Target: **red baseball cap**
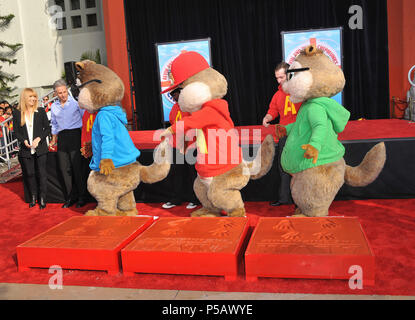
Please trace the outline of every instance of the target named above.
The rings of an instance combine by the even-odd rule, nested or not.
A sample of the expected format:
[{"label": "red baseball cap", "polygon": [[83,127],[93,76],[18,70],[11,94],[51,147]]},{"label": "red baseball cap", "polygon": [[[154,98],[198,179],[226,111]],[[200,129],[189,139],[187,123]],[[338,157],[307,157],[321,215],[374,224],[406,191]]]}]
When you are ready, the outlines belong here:
[{"label": "red baseball cap", "polygon": [[183,82],[192,76],[210,67],[204,57],[198,53],[193,51],[189,51],[181,54],[172,62],[170,71],[173,82],[173,85],[166,89],[161,92],[163,94],[170,91],[174,89]]}]

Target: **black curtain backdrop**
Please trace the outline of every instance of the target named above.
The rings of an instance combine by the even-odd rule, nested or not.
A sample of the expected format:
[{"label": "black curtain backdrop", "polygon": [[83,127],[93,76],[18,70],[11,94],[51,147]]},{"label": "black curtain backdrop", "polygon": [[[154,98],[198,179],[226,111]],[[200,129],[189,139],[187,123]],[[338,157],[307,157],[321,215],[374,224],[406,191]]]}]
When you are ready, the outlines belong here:
[{"label": "black curtain backdrop", "polygon": [[[275,65],[282,60],[282,50],[281,31],[287,31],[343,27],[343,68],[346,79],[344,105],[351,113],[351,120],[362,118],[371,119],[389,118],[388,32],[387,23],[387,0],[185,0],[124,0],[128,41],[130,45],[130,52],[136,101],[138,130],[149,130],[163,127],[163,119],[159,94],[160,88],[157,70],[156,43],[198,39],[211,37],[212,66],[224,75],[228,82],[228,93],[225,98],[228,102],[231,115],[235,125],[252,125],[261,124],[271,99],[277,88],[274,72]],[[349,29],[349,21],[353,14],[348,13],[351,5],[360,5],[363,10],[363,29]]]}]

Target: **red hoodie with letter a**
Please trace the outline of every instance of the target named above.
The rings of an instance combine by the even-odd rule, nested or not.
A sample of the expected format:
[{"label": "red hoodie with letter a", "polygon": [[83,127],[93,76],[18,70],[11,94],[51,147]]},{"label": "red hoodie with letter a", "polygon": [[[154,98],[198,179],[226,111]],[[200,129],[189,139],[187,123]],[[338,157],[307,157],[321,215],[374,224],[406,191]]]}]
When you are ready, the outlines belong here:
[{"label": "red hoodie with letter a", "polygon": [[[198,151],[197,154],[197,160],[195,167],[200,177],[205,178],[217,176],[224,173],[237,166],[242,162],[242,153],[239,144],[239,135],[230,116],[227,102],[222,99],[217,99],[206,102],[201,109],[182,119],[184,130],[186,132],[191,129],[196,129],[197,135],[196,142]],[[170,128],[176,133],[178,121]]]}]

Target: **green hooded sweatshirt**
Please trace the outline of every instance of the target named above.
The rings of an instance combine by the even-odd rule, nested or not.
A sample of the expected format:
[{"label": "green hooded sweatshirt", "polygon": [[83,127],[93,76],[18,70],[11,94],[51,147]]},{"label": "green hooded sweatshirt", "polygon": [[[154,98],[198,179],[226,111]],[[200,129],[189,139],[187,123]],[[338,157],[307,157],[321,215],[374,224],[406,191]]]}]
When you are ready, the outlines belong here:
[{"label": "green hooded sweatshirt", "polygon": [[[344,156],[345,148],[338,139],[338,133],[343,131],[350,117],[350,112],[331,98],[323,97],[308,100],[301,106],[295,122],[286,126],[288,137],[281,158],[281,164],[284,170],[289,173],[296,173],[317,166],[338,161]],[[316,148],[319,152],[316,164],[312,163],[313,159],[308,159],[304,158],[305,151],[300,147],[305,144],[309,144]]]}]

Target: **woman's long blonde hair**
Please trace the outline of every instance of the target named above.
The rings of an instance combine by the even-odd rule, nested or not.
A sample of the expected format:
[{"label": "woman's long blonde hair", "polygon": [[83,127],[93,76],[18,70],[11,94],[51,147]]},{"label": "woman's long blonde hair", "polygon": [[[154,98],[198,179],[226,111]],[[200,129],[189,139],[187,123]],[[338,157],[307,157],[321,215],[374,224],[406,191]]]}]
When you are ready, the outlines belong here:
[{"label": "woman's long blonde hair", "polygon": [[38,108],[38,96],[36,92],[36,91],[31,88],[26,88],[21,92],[20,99],[18,106],[18,110],[20,110],[21,116],[21,125],[22,127],[25,123],[25,113],[27,110],[27,104],[26,102],[28,97],[33,94],[34,95],[36,96],[36,102],[34,106],[34,110],[35,112]]}]

